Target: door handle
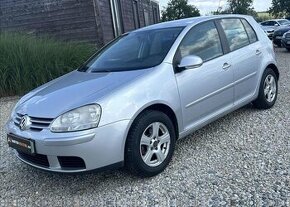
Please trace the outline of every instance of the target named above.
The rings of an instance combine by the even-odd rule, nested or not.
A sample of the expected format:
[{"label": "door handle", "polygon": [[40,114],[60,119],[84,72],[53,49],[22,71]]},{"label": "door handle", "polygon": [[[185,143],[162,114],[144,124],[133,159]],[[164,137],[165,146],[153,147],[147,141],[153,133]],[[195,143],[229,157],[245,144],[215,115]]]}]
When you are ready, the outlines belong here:
[{"label": "door handle", "polygon": [[227,63],[226,63],[224,63],[222,68],[225,70],[229,70],[227,69],[231,67],[231,65]]},{"label": "door handle", "polygon": [[258,48],[256,51],[256,55],[260,55],[262,53]]}]

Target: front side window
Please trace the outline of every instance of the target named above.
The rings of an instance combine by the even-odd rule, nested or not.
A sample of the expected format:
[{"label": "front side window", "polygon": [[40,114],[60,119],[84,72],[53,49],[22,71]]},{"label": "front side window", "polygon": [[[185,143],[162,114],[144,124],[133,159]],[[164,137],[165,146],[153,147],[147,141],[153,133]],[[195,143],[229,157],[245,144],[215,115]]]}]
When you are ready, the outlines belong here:
[{"label": "front side window", "polygon": [[183,27],[177,27],[173,28],[169,28],[149,30],[133,32],[122,36],[97,53],[94,57],[89,60],[87,64],[80,69],[80,71],[101,72],[113,72],[129,70],[133,70],[150,68],[160,64],[164,59],[173,44],[180,33],[183,29]]},{"label": "front side window", "polygon": [[177,54],[177,58],[179,62],[183,57],[190,55],[195,55],[200,57],[204,60],[202,61],[207,61],[223,55],[223,52],[218,32],[214,23],[213,21],[204,23],[201,24],[196,26],[189,31],[181,43],[178,49]]},{"label": "front side window", "polygon": [[229,44],[230,50],[233,51],[248,45],[250,44],[247,34],[242,23],[240,19],[223,19],[221,20],[220,21],[221,25],[225,33],[227,40]]},{"label": "front side window", "polygon": [[257,37],[256,33],[250,24],[244,19],[242,19],[242,22],[245,28],[249,38],[251,44],[252,43],[253,43],[257,41],[258,40]]}]

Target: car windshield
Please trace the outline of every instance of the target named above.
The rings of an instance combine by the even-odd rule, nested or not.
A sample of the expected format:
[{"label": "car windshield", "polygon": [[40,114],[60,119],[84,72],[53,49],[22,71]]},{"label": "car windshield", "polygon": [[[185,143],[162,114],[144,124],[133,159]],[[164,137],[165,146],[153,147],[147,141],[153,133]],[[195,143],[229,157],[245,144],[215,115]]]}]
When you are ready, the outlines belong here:
[{"label": "car windshield", "polygon": [[280,25],[290,25],[290,21],[286,20],[280,20],[278,21]]},{"label": "car windshield", "polygon": [[129,70],[133,70],[150,68],[160,64],[164,59],[176,39],[184,27],[176,27],[172,28],[168,28],[150,30],[131,32],[133,33],[126,34],[116,39],[92,57],[84,66],[79,69],[80,71],[95,72],[113,72]]}]

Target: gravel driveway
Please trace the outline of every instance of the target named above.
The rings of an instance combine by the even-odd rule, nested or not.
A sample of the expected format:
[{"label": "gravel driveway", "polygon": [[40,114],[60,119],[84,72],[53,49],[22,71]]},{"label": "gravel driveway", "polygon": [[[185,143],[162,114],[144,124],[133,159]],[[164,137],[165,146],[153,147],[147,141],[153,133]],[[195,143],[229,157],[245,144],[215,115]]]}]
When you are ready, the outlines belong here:
[{"label": "gravel driveway", "polygon": [[283,49],[277,49],[277,55],[281,77],[279,85],[279,96],[275,107],[266,111],[260,111],[253,108],[249,105],[201,129],[184,139],[178,141],[174,157],[170,165],[162,174],[150,179],[140,179],[120,170],[101,173],[72,175],[46,173],[27,166],[16,159],[11,150],[7,147],[5,134],[3,126],[18,98],[0,98],[0,206],[30,206],[34,205],[43,206],[49,205],[60,206],[124,206],[156,205],[163,206],[261,206],[290,206],[290,145],[289,141],[290,135],[290,54]]}]

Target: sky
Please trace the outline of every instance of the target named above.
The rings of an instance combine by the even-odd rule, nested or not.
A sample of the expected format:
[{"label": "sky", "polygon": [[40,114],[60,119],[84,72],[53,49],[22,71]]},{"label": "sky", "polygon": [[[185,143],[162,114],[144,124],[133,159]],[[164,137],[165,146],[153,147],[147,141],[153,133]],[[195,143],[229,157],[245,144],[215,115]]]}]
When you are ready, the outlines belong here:
[{"label": "sky", "polygon": [[[228,0],[188,0],[189,3],[195,5],[200,11],[202,15],[208,14],[212,11],[216,11],[219,5],[219,1],[221,6],[225,6],[227,1]],[[271,5],[272,0],[254,0],[254,1],[253,5],[256,11],[266,11]],[[161,11],[164,5],[165,6],[166,6],[169,0],[159,0],[160,6]]]}]

